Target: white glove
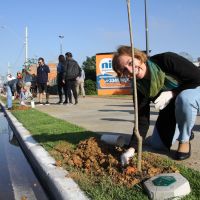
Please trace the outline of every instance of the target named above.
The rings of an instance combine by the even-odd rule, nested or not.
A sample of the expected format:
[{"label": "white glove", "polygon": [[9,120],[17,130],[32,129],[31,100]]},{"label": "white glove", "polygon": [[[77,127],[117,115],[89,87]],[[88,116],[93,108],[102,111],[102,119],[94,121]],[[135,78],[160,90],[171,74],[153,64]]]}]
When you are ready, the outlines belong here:
[{"label": "white glove", "polygon": [[173,97],[173,92],[171,91],[164,91],[166,92],[162,92],[159,96],[154,102],[155,103],[155,107],[157,110],[161,110],[165,108],[169,103],[170,101]]},{"label": "white glove", "polygon": [[122,166],[128,165],[129,163],[130,158],[134,156],[135,150],[135,149],[131,147],[132,148],[129,148],[126,152],[121,155],[121,162]]}]

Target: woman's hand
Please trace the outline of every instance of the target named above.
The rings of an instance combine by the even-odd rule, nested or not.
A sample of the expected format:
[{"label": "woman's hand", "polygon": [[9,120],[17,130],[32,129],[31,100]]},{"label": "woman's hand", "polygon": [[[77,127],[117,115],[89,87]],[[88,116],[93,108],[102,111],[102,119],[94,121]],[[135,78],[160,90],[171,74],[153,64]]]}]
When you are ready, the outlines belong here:
[{"label": "woman's hand", "polygon": [[162,92],[159,96],[154,102],[155,103],[155,107],[157,110],[161,110],[165,108],[169,103],[170,101],[173,97],[174,96],[172,91],[164,91],[166,92]]},{"label": "woman's hand", "polygon": [[122,166],[125,166],[129,164],[130,159],[134,156],[135,152],[135,150],[132,146],[131,148],[129,148],[126,152],[121,155],[121,162]]}]

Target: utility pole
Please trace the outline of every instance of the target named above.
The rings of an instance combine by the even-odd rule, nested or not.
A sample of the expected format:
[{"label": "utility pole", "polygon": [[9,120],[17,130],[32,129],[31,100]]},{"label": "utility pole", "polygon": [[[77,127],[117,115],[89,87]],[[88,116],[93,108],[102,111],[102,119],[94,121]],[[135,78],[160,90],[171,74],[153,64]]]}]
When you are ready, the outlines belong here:
[{"label": "utility pole", "polygon": [[62,40],[64,37],[64,35],[59,35],[60,41],[60,53],[62,56]]},{"label": "utility pole", "polygon": [[10,74],[11,73],[11,69],[10,64],[8,61],[7,70],[7,74]]},{"label": "utility pole", "polygon": [[145,8],[145,28],[146,42],[146,53],[149,58],[149,37],[148,32],[149,34],[148,29],[148,24],[147,9],[147,4],[146,0],[144,0]]},{"label": "utility pole", "polygon": [[28,59],[28,29],[26,26],[25,31],[25,65],[27,65]]}]

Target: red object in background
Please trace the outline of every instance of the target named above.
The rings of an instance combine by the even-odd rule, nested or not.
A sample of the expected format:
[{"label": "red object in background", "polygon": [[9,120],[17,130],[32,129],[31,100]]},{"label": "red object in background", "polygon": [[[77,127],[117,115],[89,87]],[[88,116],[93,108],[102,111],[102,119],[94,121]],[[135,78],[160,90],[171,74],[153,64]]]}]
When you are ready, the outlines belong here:
[{"label": "red object in background", "polygon": [[18,72],[17,74],[17,78],[19,79],[23,79],[21,78],[23,77],[21,72]]}]

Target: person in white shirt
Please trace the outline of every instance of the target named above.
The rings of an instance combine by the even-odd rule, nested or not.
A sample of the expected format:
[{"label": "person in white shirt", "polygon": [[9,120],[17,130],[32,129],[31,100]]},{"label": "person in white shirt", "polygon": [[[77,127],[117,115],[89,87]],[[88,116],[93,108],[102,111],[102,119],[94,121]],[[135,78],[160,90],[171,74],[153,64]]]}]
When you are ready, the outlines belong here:
[{"label": "person in white shirt", "polygon": [[85,96],[84,82],[85,78],[85,73],[83,69],[81,69],[81,76],[79,77],[77,77],[76,82],[76,86],[77,94],[80,95],[79,93],[80,91],[80,87],[81,89],[81,93],[84,98]]}]

